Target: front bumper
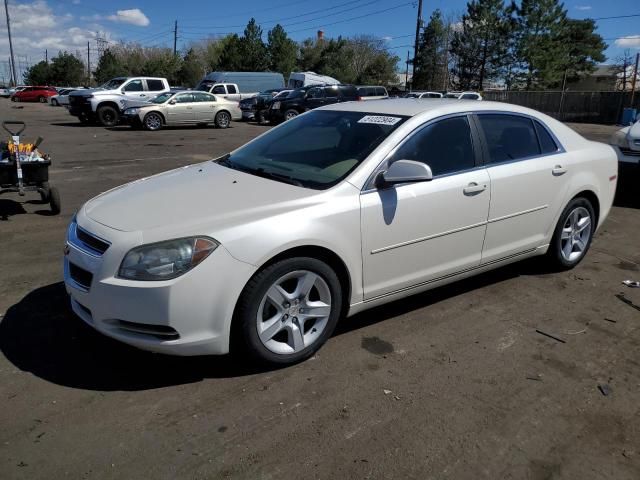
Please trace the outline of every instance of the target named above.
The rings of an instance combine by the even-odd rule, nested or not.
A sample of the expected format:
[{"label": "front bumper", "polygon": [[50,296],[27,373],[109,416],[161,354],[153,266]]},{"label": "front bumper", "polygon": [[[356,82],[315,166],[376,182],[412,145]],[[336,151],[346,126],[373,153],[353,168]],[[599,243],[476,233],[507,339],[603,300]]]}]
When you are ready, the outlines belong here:
[{"label": "front bumper", "polygon": [[640,150],[633,150],[629,148],[621,148],[617,145],[612,145],[618,157],[618,161],[623,163],[640,164]]},{"label": "front bumper", "polygon": [[93,112],[90,104],[69,104],[67,107],[70,114],[77,117],[81,117],[92,118],[93,116]]},{"label": "front bumper", "polygon": [[64,260],[64,278],[66,289],[70,296],[72,309],[82,320],[103,334],[141,349],[175,355],[228,354],[231,322],[236,302],[244,286],[255,271],[255,267],[235,259],[221,246],[196,268],[175,279],[164,281],[133,281],[115,277],[121,261],[129,249],[143,242],[139,233],[115,231],[85,217],[79,219],[78,225],[85,235],[112,242],[102,255],[79,237],[73,222],[69,228]]}]

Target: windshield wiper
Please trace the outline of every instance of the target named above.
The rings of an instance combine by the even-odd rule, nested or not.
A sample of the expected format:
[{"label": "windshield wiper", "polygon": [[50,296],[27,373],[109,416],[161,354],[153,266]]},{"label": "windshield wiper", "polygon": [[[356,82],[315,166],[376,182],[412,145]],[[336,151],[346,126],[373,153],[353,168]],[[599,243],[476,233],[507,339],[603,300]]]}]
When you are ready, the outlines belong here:
[{"label": "windshield wiper", "polygon": [[272,179],[300,187],[304,187],[304,185],[298,180],[290,176],[283,174],[275,173],[277,172],[266,171],[262,168],[257,168],[257,169],[249,171],[249,173],[253,173],[259,176]]}]

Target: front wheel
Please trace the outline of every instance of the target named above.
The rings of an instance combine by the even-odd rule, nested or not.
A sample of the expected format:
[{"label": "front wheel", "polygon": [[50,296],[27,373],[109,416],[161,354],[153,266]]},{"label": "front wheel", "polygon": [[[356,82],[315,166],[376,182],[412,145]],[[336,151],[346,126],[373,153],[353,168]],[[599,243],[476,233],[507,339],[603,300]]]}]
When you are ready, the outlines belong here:
[{"label": "front wheel", "polygon": [[155,131],[161,129],[163,124],[163,119],[158,113],[152,112],[145,116],[143,124],[145,129],[151,131]]},{"label": "front wheel", "polygon": [[223,129],[228,127],[229,126],[231,121],[231,117],[229,113],[225,111],[221,111],[216,114],[215,119],[215,125],[217,128],[221,128]]},{"label": "front wheel", "polygon": [[339,279],[333,270],[321,260],[305,257],[299,257],[282,260],[263,269],[252,278],[245,288],[239,301],[235,319],[238,327],[237,333],[241,336],[245,348],[255,359],[272,364],[285,365],[296,363],[313,355],[330,337],[340,316],[342,304],[342,293]]},{"label": "front wheel", "polygon": [[57,100],[56,99],[52,99],[51,104],[53,106],[59,106],[59,104]]},{"label": "front wheel", "polygon": [[574,267],[583,259],[591,244],[596,225],[596,219],[593,207],[589,200],[582,197],[573,199],[563,211],[557,225],[547,254],[550,261],[554,266],[563,269],[570,269]]},{"label": "front wheel", "polygon": [[14,102],[18,102],[20,101],[19,97],[13,97],[10,99]]},{"label": "front wheel", "polygon": [[117,110],[113,106],[106,105],[98,108],[97,115],[99,120],[102,125],[106,127],[112,127],[117,125],[119,118],[119,114]]},{"label": "front wheel", "polygon": [[39,96],[41,97],[38,97],[38,101],[41,103],[45,103],[47,102],[47,98],[43,96]]},{"label": "front wheel", "polygon": [[289,120],[298,116],[298,112],[296,110],[290,109],[291,110],[287,110],[284,115],[285,120]]}]

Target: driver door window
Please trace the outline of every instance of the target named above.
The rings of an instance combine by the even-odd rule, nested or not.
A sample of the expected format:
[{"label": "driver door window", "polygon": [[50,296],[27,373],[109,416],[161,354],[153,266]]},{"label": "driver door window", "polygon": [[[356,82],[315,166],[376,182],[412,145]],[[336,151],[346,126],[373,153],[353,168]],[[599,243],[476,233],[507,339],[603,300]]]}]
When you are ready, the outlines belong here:
[{"label": "driver door window", "polygon": [[134,80],[130,82],[123,88],[125,92],[139,92],[144,91],[144,86],[143,88],[142,80]]}]

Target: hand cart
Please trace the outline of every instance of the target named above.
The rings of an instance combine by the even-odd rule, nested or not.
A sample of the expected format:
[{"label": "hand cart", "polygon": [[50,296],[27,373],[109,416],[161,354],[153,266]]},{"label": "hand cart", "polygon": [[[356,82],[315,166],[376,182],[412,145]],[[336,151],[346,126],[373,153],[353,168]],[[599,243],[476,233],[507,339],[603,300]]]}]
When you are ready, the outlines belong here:
[{"label": "hand cart", "polygon": [[20,136],[27,126],[21,121],[3,121],[1,125],[11,136],[11,142],[0,144],[0,194],[11,192],[17,192],[20,196],[24,196],[26,192],[39,192],[42,201],[50,204],[52,214],[59,214],[61,209],[60,198],[57,188],[49,184],[48,168],[52,164],[49,155],[41,155],[37,148],[43,140],[40,136],[33,144],[20,144]]}]

